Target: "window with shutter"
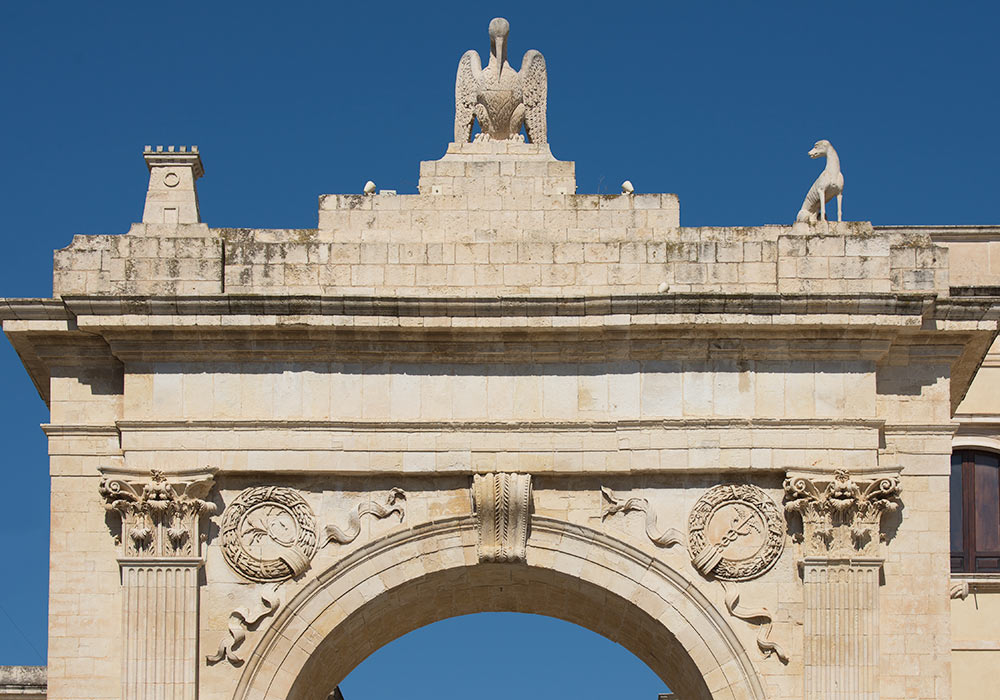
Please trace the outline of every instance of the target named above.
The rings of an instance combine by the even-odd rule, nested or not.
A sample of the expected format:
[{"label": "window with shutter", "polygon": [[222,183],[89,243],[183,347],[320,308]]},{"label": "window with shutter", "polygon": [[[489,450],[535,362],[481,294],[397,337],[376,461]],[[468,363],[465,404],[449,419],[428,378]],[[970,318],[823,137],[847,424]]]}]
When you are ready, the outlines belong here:
[{"label": "window with shutter", "polygon": [[960,450],[953,453],[950,483],[951,567],[953,572],[992,573],[1000,572],[1000,455],[988,452],[971,450]]}]

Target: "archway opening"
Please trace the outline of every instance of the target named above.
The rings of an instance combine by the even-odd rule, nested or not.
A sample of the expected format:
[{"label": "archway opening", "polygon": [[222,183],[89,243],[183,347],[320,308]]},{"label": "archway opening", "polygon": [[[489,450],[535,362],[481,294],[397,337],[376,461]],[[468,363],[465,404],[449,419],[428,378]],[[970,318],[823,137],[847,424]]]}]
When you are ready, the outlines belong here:
[{"label": "archway opening", "polygon": [[339,684],[346,700],[391,700],[402,694],[414,700],[464,698],[474,694],[478,700],[509,700],[510,696],[527,700],[547,698],[623,697],[652,700],[668,689],[652,670],[624,647],[577,625],[549,617],[519,613],[479,613],[446,619],[413,631],[372,653]]},{"label": "archway opening", "polygon": [[[288,696],[289,700],[322,700],[368,657],[403,635],[443,620],[482,612],[531,613],[575,624],[625,648],[641,661],[666,685],[685,698],[707,700],[713,696],[688,652],[671,631],[632,602],[587,581],[554,570],[522,565],[496,564],[476,564],[432,572],[375,596],[337,625],[336,629],[322,640],[302,666]],[[515,671],[507,665],[514,650],[491,661],[506,673]],[[549,650],[550,659],[560,658],[558,650]],[[465,639],[466,643],[474,647],[480,639]],[[487,626],[480,632],[491,635]]]},{"label": "archway opening", "polygon": [[[689,700],[736,697],[761,700],[765,693],[751,661],[725,617],[688,578],[646,553],[598,531],[550,518],[533,516],[525,563],[479,563],[477,552],[478,529],[475,519],[465,516],[434,521],[386,536],[359,549],[317,575],[285,605],[259,641],[242,674],[234,697],[243,700],[323,700],[365,659],[394,640],[429,624],[459,616],[485,612],[532,613],[576,624],[626,648],[679,696]],[[495,660],[506,673],[505,658]]]}]

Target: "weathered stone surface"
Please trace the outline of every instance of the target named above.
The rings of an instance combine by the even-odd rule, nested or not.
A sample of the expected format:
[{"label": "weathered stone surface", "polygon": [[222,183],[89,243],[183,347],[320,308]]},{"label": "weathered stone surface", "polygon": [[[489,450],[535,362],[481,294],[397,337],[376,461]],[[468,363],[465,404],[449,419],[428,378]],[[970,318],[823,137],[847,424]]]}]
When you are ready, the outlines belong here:
[{"label": "weathered stone surface", "polygon": [[[55,256],[53,300],[0,300],[2,325],[51,410],[49,445],[51,481],[50,697],[59,700],[153,696],[210,700],[280,700],[324,697],[372,650],[422,625],[458,614],[500,609],[552,615],[587,627],[633,650],[682,698],[793,700],[805,697],[945,698],[950,696],[948,485],[955,409],[968,419],[995,409],[993,384],[966,392],[985,357],[987,374],[996,369],[997,291],[954,287],[992,280],[988,253],[976,269],[949,268],[949,247],[966,262],[1000,233],[828,222],[746,228],[683,228],[674,194],[576,195],[574,164],[557,160],[529,126],[530,144],[492,138],[451,144],[443,159],[420,164],[420,194],[324,195],[316,229],[212,229],[190,214],[198,161],[185,154],[192,179],[175,221],[164,214],[174,200],[149,185],[155,211],[124,235],[80,236]],[[787,531],[777,508],[788,478],[791,510]]]},{"label": "weathered stone surface", "polygon": [[530,143],[544,144],[547,140],[546,122],[547,76],[545,61],[540,52],[531,49],[524,55],[520,71],[514,70],[507,61],[509,22],[503,18],[494,18],[489,25],[491,48],[488,64],[484,70],[477,52],[471,49],[463,55],[458,68],[455,91],[456,98],[455,141],[459,143],[469,142],[475,121],[479,122],[481,133],[476,136],[477,141],[505,141],[524,142],[524,136],[520,133],[523,127]]},{"label": "weathered stone surface", "polygon": [[178,148],[170,145],[165,152],[160,145],[154,150],[148,145],[143,154],[150,173],[150,178],[142,220],[146,224],[170,226],[200,223],[200,214],[196,186],[196,181],[205,173],[197,146],[192,146],[190,152],[185,145]]}]

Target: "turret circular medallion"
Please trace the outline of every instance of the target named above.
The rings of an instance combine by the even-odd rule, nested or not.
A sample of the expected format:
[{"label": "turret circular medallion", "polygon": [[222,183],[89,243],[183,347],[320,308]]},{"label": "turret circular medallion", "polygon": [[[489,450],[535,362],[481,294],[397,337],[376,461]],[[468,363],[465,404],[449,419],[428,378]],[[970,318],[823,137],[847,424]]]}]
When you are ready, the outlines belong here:
[{"label": "turret circular medallion", "polygon": [[239,574],[253,581],[264,582],[280,581],[297,575],[306,569],[316,549],[317,540],[315,516],[307,502],[294,489],[270,486],[244,489],[229,505],[223,515],[221,527],[221,546],[226,562]]},{"label": "turret circular medallion", "polygon": [[756,486],[745,485],[719,485],[710,489],[698,499],[689,516],[689,552],[694,566],[704,575],[713,575],[720,579],[738,581],[758,577],[771,568],[783,551],[785,539],[785,524],[779,507],[765,492]]}]

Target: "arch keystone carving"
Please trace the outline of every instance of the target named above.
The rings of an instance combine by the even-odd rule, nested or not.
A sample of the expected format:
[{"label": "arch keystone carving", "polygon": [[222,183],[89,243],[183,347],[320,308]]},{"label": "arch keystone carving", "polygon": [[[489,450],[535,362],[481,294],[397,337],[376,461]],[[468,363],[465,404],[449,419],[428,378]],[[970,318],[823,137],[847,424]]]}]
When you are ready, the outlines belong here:
[{"label": "arch keystone carving", "polygon": [[526,474],[494,473],[473,476],[473,509],[478,521],[478,561],[483,562],[525,562],[529,520],[530,516],[531,476]]}]

